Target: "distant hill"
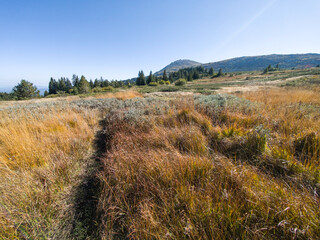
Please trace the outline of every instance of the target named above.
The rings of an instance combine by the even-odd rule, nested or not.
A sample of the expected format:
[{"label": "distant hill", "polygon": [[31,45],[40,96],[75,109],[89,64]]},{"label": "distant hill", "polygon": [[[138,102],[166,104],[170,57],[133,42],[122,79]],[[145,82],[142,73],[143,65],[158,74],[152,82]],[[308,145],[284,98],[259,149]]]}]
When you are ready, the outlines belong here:
[{"label": "distant hill", "polygon": [[185,59],[183,60],[178,60],[171,63],[159,71],[154,74],[157,76],[162,75],[164,71],[165,69],[167,73],[175,72],[179,70],[180,69],[188,68],[191,67],[195,67],[201,65],[201,63],[194,61]]},{"label": "distant hill", "polygon": [[231,72],[248,71],[261,70],[265,69],[269,65],[273,65],[279,64],[280,69],[303,68],[310,67],[314,67],[320,64],[320,54],[308,53],[310,54],[301,54],[279,55],[275,54],[271,55],[267,55],[247,57],[240,57],[226,60],[222,61],[204,64],[202,66],[208,69],[212,67],[217,71],[218,69],[222,68],[224,72]]},{"label": "distant hill", "polygon": [[222,68],[223,72],[257,71],[265,69],[269,65],[276,66],[274,65],[279,64],[280,69],[303,68],[310,67],[314,67],[320,64],[320,54],[309,53],[307,54],[297,54],[281,55],[277,54],[269,55],[255,56],[243,57],[239,57],[221,61],[203,64],[194,61],[188,60],[179,60],[172,63],[155,74],[157,75],[161,75],[165,68],[168,73],[176,71],[180,69],[202,65],[206,69],[213,67],[216,72],[218,69]]}]

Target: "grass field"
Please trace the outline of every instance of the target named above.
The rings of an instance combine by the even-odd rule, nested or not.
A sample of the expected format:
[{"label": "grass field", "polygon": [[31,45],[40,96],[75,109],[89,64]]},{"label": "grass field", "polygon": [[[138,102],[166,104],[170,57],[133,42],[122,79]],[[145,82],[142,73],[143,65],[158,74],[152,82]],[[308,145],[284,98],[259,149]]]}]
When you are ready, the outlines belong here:
[{"label": "grass field", "polygon": [[[320,193],[320,108],[319,73],[317,69],[285,71],[264,75],[256,73],[246,73],[214,79],[202,79],[178,88],[175,93],[144,94],[145,92],[164,91],[171,86],[137,88],[141,93],[130,91],[84,98],[75,97],[0,103],[0,239],[319,239],[320,233],[319,197]],[[192,92],[186,94],[179,91]]]}]

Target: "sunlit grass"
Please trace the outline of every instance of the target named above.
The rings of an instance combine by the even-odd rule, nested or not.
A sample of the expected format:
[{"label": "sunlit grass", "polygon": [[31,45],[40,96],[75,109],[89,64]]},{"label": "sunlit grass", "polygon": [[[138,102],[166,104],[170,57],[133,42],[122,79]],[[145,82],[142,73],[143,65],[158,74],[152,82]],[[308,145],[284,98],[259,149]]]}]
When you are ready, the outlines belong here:
[{"label": "sunlit grass", "polygon": [[79,112],[72,109],[48,109],[33,111],[22,110],[13,114],[5,110],[1,112],[0,126],[0,239],[7,239],[25,238],[44,239],[48,237],[59,219],[60,211],[64,208],[62,198],[68,192],[67,187],[73,183],[75,176],[80,174],[85,163],[92,154],[92,143],[99,119],[97,110],[86,110]]},{"label": "sunlit grass", "polygon": [[[194,110],[194,104],[190,102],[187,108],[180,107],[160,117],[148,118],[148,128],[142,131],[137,127],[128,131],[127,126],[112,134],[112,150],[102,159],[105,167],[100,176],[104,188],[101,193],[99,210],[103,213],[100,232],[105,239],[129,236],[134,239],[214,239],[218,238],[227,239],[302,239],[306,238],[316,239],[320,232],[318,226],[320,222],[318,197],[319,191],[319,172],[315,160],[313,165],[302,163],[293,152],[297,126],[302,127],[302,132],[313,128],[317,131],[316,125],[302,125],[298,116],[291,115],[289,119],[292,128],[288,128],[288,122],[278,120],[281,115],[275,111],[286,109],[284,104],[290,99],[280,99],[273,107],[273,112],[268,112],[272,107],[271,103],[254,104],[250,107],[246,102],[230,97],[221,98],[209,96],[205,99],[197,100],[195,104],[198,111]],[[131,123],[117,119],[124,126]],[[278,127],[272,127],[273,121],[277,121]],[[104,126],[107,133],[110,126]]]},{"label": "sunlit grass", "polygon": [[[320,191],[320,144],[319,137],[320,115],[319,109],[320,93],[313,89],[275,89],[267,91],[241,93],[236,95],[185,96],[177,99],[142,98],[140,94],[133,92],[127,94],[120,92],[81,99],[68,98],[65,103],[61,101],[38,102],[34,105],[26,103],[3,107],[0,112],[0,239],[46,239],[60,235],[67,239],[90,239],[88,228],[93,228],[96,235],[103,239],[300,239],[317,239],[320,235],[319,195]],[[84,215],[90,213],[95,221],[91,223],[85,221],[71,222],[72,218],[63,214],[71,214],[74,198],[70,197],[71,188],[79,184],[81,174],[85,174],[92,155],[99,160],[99,168],[93,170],[98,177],[99,185],[94,194],[96,206],[88,205],[94,209],[83,209]],[[59,231],[68,231],[69,226],[74,227],[73,232],[59,233]],[[95,141],[97,149],[93,149]]]}]

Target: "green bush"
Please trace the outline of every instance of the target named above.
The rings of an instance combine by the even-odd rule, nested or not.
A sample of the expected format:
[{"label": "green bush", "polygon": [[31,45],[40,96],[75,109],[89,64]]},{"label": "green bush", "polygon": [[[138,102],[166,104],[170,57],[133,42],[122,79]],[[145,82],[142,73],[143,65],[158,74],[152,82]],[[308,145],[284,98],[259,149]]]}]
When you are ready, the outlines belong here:
[{"label": "green bush", "polygon": [[182,86],[186,84],[186,80],[184,79],[180,79],[175,82],[175,86]]},{"label": "green bush", "polygon": [[170,85],[171,84],[170,81],[165,81],[166,86],[167,85]]},{"label": "green bush", "polygon": [[162,80],[158,83],[161,85],[163,85],[167,82],[163,80]]},{"label": "green bush", "polygon": [[158,86],[158,83],[156,82],[151,82],[147,85],[152,86]]},{"label": "green bush", "polygon": [[112,86],[110,86],[102,88],[103,91],[107,91],[111,92],[115,90],[114,89]]},{"label": "green bush", "polygon": [[100,92],[102,92],[103,91],[101,87],[96,87],[91,90],[95,93]]}]

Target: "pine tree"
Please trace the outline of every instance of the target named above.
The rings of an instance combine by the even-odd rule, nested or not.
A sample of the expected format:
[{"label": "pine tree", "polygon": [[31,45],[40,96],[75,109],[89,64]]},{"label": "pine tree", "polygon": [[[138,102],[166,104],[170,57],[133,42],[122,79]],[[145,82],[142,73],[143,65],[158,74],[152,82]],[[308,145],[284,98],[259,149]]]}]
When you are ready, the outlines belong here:
[{"label": "pine tree", "polygon": [[34,86],[33,87],[33,83],[31,83],[25,80],[21,80],[21,82],[13,88],[13,94],[18,100],[27,99],[38,97],[40,97],[40,93],[38,89]]},{"label": "pine tree", "polygon": [[209,71],[209,75],[212,76],[214,75],[214,70],[212,66]]},{"label": "pine tree", "polygon": [[138,76],[136,80],[136,85],[138,86],[142,85],[140,83],[140,79],[141,71],[139,71]]},{"label": "pine tree", "polygon": [[188,76],[187,80],[189,81],[193,81],[192,75],[191,72]]},{"label": "pine tree", "polygon": [[143,70],[141,70],[139,78],[140,78],[140,85],[146,85],[146,81],[145,76]]},{"label": "pine tree", "polygon": [[195,80],[200,78],[200,76],[197,70],[196,69],[193,73],[193,77],[192,75],[193,79],[195,79]]},{"label": "pine tree", "polygon": [[168,81],[168,77],[166,71],[167,70],[164,70],[163,75],[163,79],[164,81]]},{"label": "pine tree", "polygon": [[151,84],[149,83],[154,81],[153,75],[151,70],[150,73],[147,79],[147,84]]},{"label": "pine tree", "polygon": [[173,83],[174,79],[174,74],[172,73],[169,74],[169,79],[170,83]]},{"label": "pine tree", "polygon": [[94,84],[91,78],[89,84],[91,89],[94,88]]},{"label": "pine tree", "polygon": [[217,76],[218,77],[222,76],[223,74],[222,69],[220,68],[218,73]]},{"label": "pine tree", "polygon": [[49,94],[56,94],[58,89],[58,85],[56,81],[56,80],[51,77],[50,81],[49,82]]},{"label": "pine tree", "polygon": [[68,92],[69,93],[72,88],[72,84],[70,80],[67,78],[66,81],[66,92]]},{"label": "pine tree", "polygon": [[74,87],[78,88],[79,86],[79,77],[78,76],[74,74],[72,78],[72,82]]},{"label": "pine tree", "polygon": [[100,87],[100,83],[98,79],[95,79],[94,84],[94,88],[99,87]]},{"label": "pine tree", "polygon": [[[110,82],[106,79],[107,80],[103,80],[101,83],[101,87],[106,87],[110,86]],[[101,80],[100,79],[100,81],[101,81]]]},{"label": "pine tree", "polygon": [[57,90],[59,91],[63,91],[66,92],[66,88],[65,79],[61,77],[58,81],[58,86]]},{"label": "pine tree", "polygon": [[266,69],[264,69],[263,73],[265,74],[272,70],[272,68],[270,64]]},{"label": "pine tree", "polygon": [[90,87],[89,83],[83,75],[82,75],[79,82],[78,89],[79,93],[81,94],[85,93],[89,93],[90,91]]}]

